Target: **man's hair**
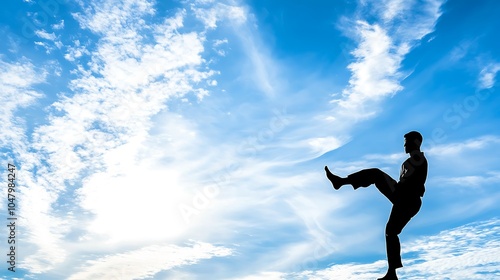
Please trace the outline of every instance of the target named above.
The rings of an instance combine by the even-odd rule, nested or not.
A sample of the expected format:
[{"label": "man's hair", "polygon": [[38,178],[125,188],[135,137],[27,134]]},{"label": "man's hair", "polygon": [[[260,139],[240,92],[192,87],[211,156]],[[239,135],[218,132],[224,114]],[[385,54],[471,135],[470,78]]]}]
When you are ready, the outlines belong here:
[{"label": "man's hair", "polygon": [[422,136],[419,132],[415,131],[410,131],[404,135],[404,138],[408,141],[406,142],[411,142],[415,143],[418,147],[420,147],[423,141],[423,137]]}]

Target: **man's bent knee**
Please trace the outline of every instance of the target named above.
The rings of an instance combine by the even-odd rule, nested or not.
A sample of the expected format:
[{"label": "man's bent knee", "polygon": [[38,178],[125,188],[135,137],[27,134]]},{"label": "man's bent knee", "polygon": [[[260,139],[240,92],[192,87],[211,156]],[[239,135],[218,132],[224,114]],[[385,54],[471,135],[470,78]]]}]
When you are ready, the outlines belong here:
[{"label": "man's bent knee", "polygon": [[365,170],[367,171],[374,174],[383,173],[379,168],[370,168]]}]

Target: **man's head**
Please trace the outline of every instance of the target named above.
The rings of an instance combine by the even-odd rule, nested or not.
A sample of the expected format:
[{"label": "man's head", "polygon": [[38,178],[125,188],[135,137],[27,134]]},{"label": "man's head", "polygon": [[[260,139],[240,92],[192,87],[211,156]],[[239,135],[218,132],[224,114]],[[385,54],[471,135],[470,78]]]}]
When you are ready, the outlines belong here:
[{"label": "man's head", "polygon": [[416,131],[412,131],[407,133],[404,135],[405,142],[404,146],[405,150],[405,153],[409,153],[415,150],[420,151],[420,147],[423,140],[423,139],[422,135],[418,132]]}]

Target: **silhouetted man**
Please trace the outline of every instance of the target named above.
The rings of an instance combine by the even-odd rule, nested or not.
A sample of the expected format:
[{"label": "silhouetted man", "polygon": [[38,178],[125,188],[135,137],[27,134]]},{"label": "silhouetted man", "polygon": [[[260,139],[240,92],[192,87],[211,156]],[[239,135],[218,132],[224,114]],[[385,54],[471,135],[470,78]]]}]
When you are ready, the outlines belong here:
[{"label": "silhouetted man", "polygon": [[405,141],[404,147],[405,153],[409,153],[409,158],[403,162],[398,182],[382,171],[376,168],[366,169],[359,171],[349,175],[345,178],[340,177],[331,173],[326,165],[325,167],[326,175],[333,185],[334,189],[338,190],[342,185],[351,184],[355,190],[361,187],[367,187],[373,183],[380,192],[390,200],[393,205],[385,230],[388,267],[387,275],[377,280],[392,280],[397,279],[396,269],[403,266],[401,261],[399,235],[404,227],[410,220],[420,209],[422,203],[420,198],[424,196],[425,188],[424,184],[427,176],[428,164],[423,152],[420,151],[420,147],[423,140],[422,135],[418,132],[412,131],[404,135]]}]

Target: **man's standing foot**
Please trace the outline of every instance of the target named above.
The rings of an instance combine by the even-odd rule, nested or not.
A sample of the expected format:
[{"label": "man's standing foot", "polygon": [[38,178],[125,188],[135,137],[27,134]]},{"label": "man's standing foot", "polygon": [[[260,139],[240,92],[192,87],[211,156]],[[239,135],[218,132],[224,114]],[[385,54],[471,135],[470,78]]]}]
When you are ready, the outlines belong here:
[{"label": "man's standing foot", "polygon": [[340,188],[343,184],[343,178],[340,177],[331,173],[327,166],[325,166],[326,175],[328,179],[329,179],[333,186],[335,190],[341,189]]},{"label": "man's standing foot", "polygon": [[376,279],[379,280],[398,280],[398,278],[395,270],[388,270],[388,271],[384,277]]}]

